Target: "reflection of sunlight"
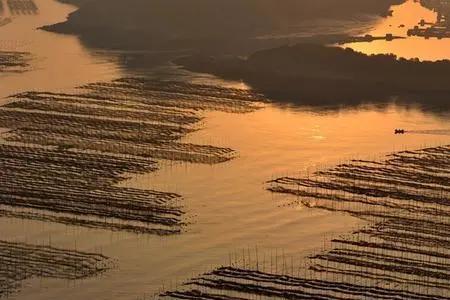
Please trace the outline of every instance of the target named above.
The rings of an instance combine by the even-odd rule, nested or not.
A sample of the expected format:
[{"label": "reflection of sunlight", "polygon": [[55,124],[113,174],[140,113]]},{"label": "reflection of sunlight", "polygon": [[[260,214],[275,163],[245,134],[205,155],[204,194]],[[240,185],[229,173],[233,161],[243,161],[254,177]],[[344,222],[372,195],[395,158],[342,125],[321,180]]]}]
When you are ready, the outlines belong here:
[{"label": "reflection of sunlight", "polygon": [[408,29],[418,24],[418,22],[422,19],[428,22],[434,21],[436,18],[436,14],[433,12],[425,8],[417,2],[412,1],[408,1],[403,4],[394,6],[392,8],[393,12],[392,16],[384,19],[374,28],[368,33],[374,35],[384,35],[387,33],[391,33],[395,35],[405,36]]},{"label": "reflection of sunlight", "polygon": [[450,58],[450,54],[448,50],[450,47],[450,39],[443,39],[439,40],[434,38],[430,39],[426,39],[419,37],[407,37],[407,30],[417,25],[423,19],[427,22],[434,22],[437,16],[436,13],[424,7],[420,3],[410,0],[403,4],[392,7],[393,15],[380,21],[376,26],[366,33],[375,36],[383,36],[389,33],[407,38],[388,42],[383,40],[370,42],[347,44],[343,46],[349,47],[355,50],[369,54],[392,53],[398,56],[408,58],[418,58],[424,60],[433,60],[446,59]]},{"label": "reflection of sunlight", "polygon": [[319,141],[326,139],[325,138],[325,136],[319,135],[316,135],[312,136],[313,139]]},{"label": "reflection of sunlight", "polygon": [[98,81],[111,79],[121,76],[121,71],[117,65],[91,53],[80,41],[78,37],[69,35],[62,35],[35,29],[42,26],[60,22],[65,20],[67,15],[75,10],[75,7],[54,1],[42,0],[34,0],[39,10],[39,14],[29,14],[16,16],[13,22],[5,26],[0,26],[0,51],[19,51],[28,52],[32,54],[31,70],[19,76],[15,74],[9,74],[1,79],[0,94],[0,99],[23,90],[23,89],[46,90],[65,89],[84,84],[94,79]]}]

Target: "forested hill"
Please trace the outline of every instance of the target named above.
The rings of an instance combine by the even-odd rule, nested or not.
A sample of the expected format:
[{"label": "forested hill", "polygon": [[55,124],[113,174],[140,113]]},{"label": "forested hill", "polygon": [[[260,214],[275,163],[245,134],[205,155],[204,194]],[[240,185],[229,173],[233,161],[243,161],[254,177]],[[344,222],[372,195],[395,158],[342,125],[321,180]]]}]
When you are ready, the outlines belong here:
[{"label": "forested hill", "polygon": [[222,41],[253,37],[260,34],[264,34],[280,28],[294,28],[299,22],[311,19],[326,18],[335,18],[348,20],[358,18],[364,19],[371,15],[387,15],[391,5],[400,3],[405,0],[126,0],[60,0],[66,3],[76,4],[81,8],[69,16],[66,22],[45,27],[49,30],[60,32],[77,34],[86,39],[107,46],[134,45],[142,47],[153,46],[161,41],[187,40]]},{"label": "forested hill", "polygon": [[217,57],[198,55],[178,59],[177,62],[189,70],[210,73],[227,78],[244,81],[257,90],[277,99],[284,99],[302,104],[317,105],[331,105],[339,103],[348,104],[355,104],[365,101],[384,101],[393,97],[404,98],[411,102],[437,107],[441,109],[450,110],[450,102],[447,97],[450,92],[450,81],[447,76],[450,72],[450,61],[445,60],[434,62],[401,59],[393,55],[368,55],[337,47],[331,47],[315,44],[300,44],[293,46],[287,46],[259,51],[245,59],[233,56]]}]

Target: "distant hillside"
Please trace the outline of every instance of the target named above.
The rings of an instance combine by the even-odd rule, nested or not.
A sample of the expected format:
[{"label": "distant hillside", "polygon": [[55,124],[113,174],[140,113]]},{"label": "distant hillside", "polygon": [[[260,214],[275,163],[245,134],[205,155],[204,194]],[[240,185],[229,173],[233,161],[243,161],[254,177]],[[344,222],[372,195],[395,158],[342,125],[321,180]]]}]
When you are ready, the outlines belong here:
[{"label": "distant hillside", "polygon": [[193,71],[210,73],[232,79],[243,80],[257,90],[277,99],[310,105],[357,104],[366,101],[382,101],[396,97],[421,104],[450,109],[450,101],[448,97],[450,90],[450,80],[446,74],[450,74],[450,61],[428,62],[422,62],[415,60],[398,59],[393,55],[374,55],[370,56],[347,49],[311,44],[301,44],[294,46],[288,46],[256,52],[247,59],[229,56],[216,58],[200,55],[181,58],[176,62]]},{"label": "distant hillside", "polygon": [[62,1],[80,6],[79,10],[71,14],[67,22],[47,27],[45,29],[60,32],[78,34],[88,41],[101,45],[117,47],[147,47],[158,46],[162,43],[173,42],[191,46],[216,41],[220,42],[243,39],[266,33],[282,28],[293,28],[301,21],[320,18],[337,18],[341,19],[364,18],[368,15],[387,15],[390,5],[400,3],[405,0],[126,0],[63,0]]}]

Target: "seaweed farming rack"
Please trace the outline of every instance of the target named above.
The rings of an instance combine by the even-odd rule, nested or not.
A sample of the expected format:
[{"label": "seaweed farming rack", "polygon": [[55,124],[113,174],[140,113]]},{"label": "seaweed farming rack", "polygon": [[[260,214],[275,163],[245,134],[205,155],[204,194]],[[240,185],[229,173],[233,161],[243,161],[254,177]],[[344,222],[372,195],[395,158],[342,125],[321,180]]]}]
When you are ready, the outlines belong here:
[{"label": "seaweed farming rack", "polygon": [[[29,66],[30,54],[25,52],[16,52],[4,51],[0,51],[0,72],[23,72],[28,70]],[[2,21],[0,18],[0,27]]]},{"label": "seaweed farming rack", "polygon": [[292,195],[295,202],[308,207],[349,214],[365,221],[367,225],[349,234],[333,238],[330,245],[318,253],[311,254],[301,266],[286,266],[286,261],[275,256],[282,264],[261,257],[256,250],[251,261],[250,254],[242,256],[243,260],[236,259],[226,265],[196,277],[175,289],[163,292],[159,296],[163,298],[184,299],[355,299],[418,299],[425,300],[450,298],[450,187],[450,145],[411,151],[393,153],[381,161],[353,160],[330,169],[321,170],[304,177],[282,177],[268,182],[268,191]]},{"label": "seaweed farming rack", "polygon": [[16,242],[0,241],[0,298],[6,297],[11,294],[17,292],[21,287],[22,282],[36,277],[40,277],[69,280],[78,280],[98,276],[113,266],[110,259],[100,254],[60,249],[49,246],[39,246]]},{"label": "seaweed farming rack", "polygon": [[120,187],[116,185],[135,174],[146,173],[157,170],[159,161],[164,160],[188,163],[213,164],[222,163],[234,158],[236,154],[232,149],[212,146],[183,143],[179,141],[185,135],[198,129],[196,125],[202,120],[199,112],[206,110],[218,110],[244,113],[257,109],[263,99],[258,95],[245,91],[176,82],[166,82],[150,81],[138,78],[124,78],[113,81],[89,84],[79,88],[79,93],[27,92],[13,96],[9,103],[0,108],[0,128],[7,128],[0,142],[0,217],[21,218],[119,231],[161,235],[179,234],[185,224],[182,197],[176,193]]}]

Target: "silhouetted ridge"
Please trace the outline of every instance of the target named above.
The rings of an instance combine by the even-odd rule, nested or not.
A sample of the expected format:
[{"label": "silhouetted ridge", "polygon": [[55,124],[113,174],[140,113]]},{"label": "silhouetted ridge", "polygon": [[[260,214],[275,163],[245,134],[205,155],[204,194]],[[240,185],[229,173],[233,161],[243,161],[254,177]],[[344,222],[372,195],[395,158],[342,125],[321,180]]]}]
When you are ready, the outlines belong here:
[{"label": "silhouetted ridge", "polygon": [[394,96],[399,96],[398,100],[403,102],[406,97],[410,103],[415,102],[435,108],[448,110],[450,104],[447,97],[449,90],[449,83],[446,75],[450,70],[450,61],[429,62],[416,60],[408,60],[391,55],[368,55],[356,52],[351,49],[345,49],[314,44],[299,44],[294,46],[288,46],[256,52],[247,59],[235,57],[210,57],[199,55],[177,59],[177,62],[190,70],[211,73],[228,78],[243,80],[255,89],[272,97],[306,105],[332,105],[340,103],[350,105],[360,104],[365,101],[385,101]]},{"label": "silhouetted ridge", "polygon": [[191,45],[197,46],[200,40],[211,40],[225,41],[253,37],[259,34],[266,34],[278,29],[294,27],[304,20],[323,18],[354,19],[352,18],[367,19],[367,15],[387,15],[391,4],[401,4],[404,0],[386,0],[370,1],[348,0],[232,0],[221,1],[199,0],[131,0],[127,1],[111,0],[99,0],[95,1],[81,0],[64,0],[64,2],[80,5],[80,9],[70,15],[68,21],[44,28],[54,31],[79,34],[86,40],[95,44],[110,47],[154,47],[163,41],[178,40],[196,40],[196,43]]}]

